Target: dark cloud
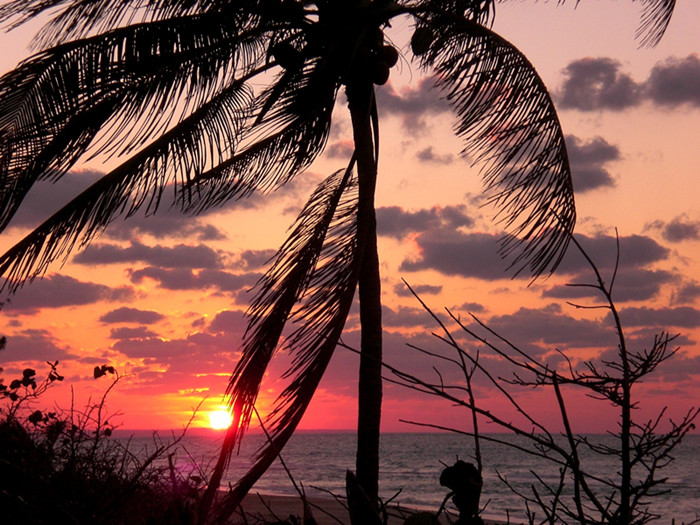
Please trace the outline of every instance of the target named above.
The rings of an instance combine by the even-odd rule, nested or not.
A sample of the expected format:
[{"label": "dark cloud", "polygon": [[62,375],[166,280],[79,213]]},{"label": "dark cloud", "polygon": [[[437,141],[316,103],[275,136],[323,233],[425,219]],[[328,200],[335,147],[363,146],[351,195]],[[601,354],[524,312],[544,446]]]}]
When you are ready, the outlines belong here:
[{"label": "dark cloud", "polygon": [[[512,277],[507,273],[507,263],[498,256],[498,251],[500,236],[483,233],[467,233],[443,228],[419,234],[415,239],[419,249],[419,255],[416,259],[403,261],[399,269],[406,271],[414,271],[433,269],[447,275],[457,275],[492,280]],[[669,254],[669,250],[661,246],[651,238],[637,235],[620,237],[620,270],[643,268],[652,263],[666,259]],[[601,271],[611,271],[615,264],[617,246],[615,237],[601,234],[591,237],[577,235],[578,240]],[[571,245],[557,270],[557,274],[580,275],[592,275],[587,260]],[[666,277],[661,272],[658,277]],[[529,278],[523,274],[520,278]]]},{"label": "dark cloud", "polygon": [[144,326],[137,327],[123,327],[113,328],[110,332],[110,339],[145,339],[158,337],[156,333]]},{"label": "dark cloud", "polygon": [[629,75],[620,72],[621,65],[618,61],[608,58],[585,58],[569,63],[564,70],[565,81],[557,97],[560,107],[585,111],[604,109],[615,110],[622,110],[636,105],[640,99],[640,88]]},{"label": "dark cloud", "polygon": [[242,310],[223,310],[225,311],[218,312],[209,325],[208,330],[213,333],[243,334],[248,325],[248,320]]},{"label": "dark cloud", "polygon": [[349,160],[354,152],[354,142],[350,140],[341,140],[329,145],[324,152],[328,157]]},{"label": "dark cloud", "polygon": [[44,181],[38,181],[32,188],[24,200],[20,208],[8,227],[36,227],[80,193],[105,174],[90,170],[69,172],[56,182]]},{"label": "dark cloud", "polygon": [[700,107],[700,58],[694,54],[683,58],[672,58],[654,66],[645,85],[647,97],[655,103],[664,106],[673,106],[688,104]]},{"label": "dark cloud", "polygon": [[685,216],[680,216],[665,224],[659,223],[663,238],[670,242],[680,242],[688,240],[700,240],[700,221],[693,221]]},{"label": "dark cloud", "polygon": [[165,237],[180,239],[195,239],[203,242],[210,241],[224,240],[228,237],[223,231],[210,224],[203,223],[202,219],[181,213],[175,208],[157,210],[158,212],[149,216],[137,215],[124,220],[118,220],[111,223],[105,231],[105,236],[117,240],[129,240],[141,234],[146,234],[161,239]]},{"label": "dark cloud", "polygon": [[517,345],[540,343],[552,348],[554,347],[565,348],[607,346],[616,337],[612,327],[601,322],[575,318],[562,312],[561,306],[552,304],[540,309],[521,308],[512,314],[491,317],[487,322],[488,327]]},{"label": "dark cloud", "polygon": [[448,228],[471,227],[474,223],[473,219],[466,214],[466,206],[458,206],[435,207],[412,212],[406,211],[397,206],[383,207],[377,209],[377,222],[378,234],[396,238],[400,238],[408,234],[444,227]]},{"label": "dark cloud", "polygon": [[416,153],[416,158],[422,162],[439,164],[448,165],[454,162],[455,158],[453,154],[439,154],[435,152],[432,146],[428,146],[428,147]]},{"label": "dark cloud", "polygon": [[19,290],[8,300],[3,309],[8,311],[25,310],[37,310],[43,308],[55,308],[90,304],[104,301],[109,302],[133,300],[135,295],[133,289],[129,287],[109,287],[104,285],[81,281],[65,275],[54,274],[25,286]]},{"label": "dark cloud", "polygon": [[246,250],[241,253],[239,257],[244,267],[249,270],[256,270],[269,265],[271,258],[275,256],[278,250],[270,249],[265,250]]},{"label": "dark cloud", "polygon": [[700,326],[700,310],[686,306],[681,306],[677,307],[658,308],[640,307],[628,307],[620,310],[620,316],[624,325],[650,327],[648,326],[670,327],[693,328]]},{"label": "dark cloud", "polygon": [[378,111],[381,118],[392,116],[398,116],[402,118],[404,127],[409,130],[413,130],[418,132],[425,131],[426,127],[424,119],[425,117],[451,111],[449,106],[438,89],[434,89],[434,79],[429,77],[421,79],[417,84],[406,87],[399,94],[394,90],[390,83],[377,90],[376,94]]},{"label": "dark cloud", "polygon": [[[430,295],[437,294],[441,292],[443,287],[439,285],[419,284],[415,285],[409,282],[410,285],[417,295]],[[407,297],[413,297],[413,295],[409,289],[404,283],[394,285],[394,291],[398,296]]]},{"label": "dark cloud", "polygon": [[416,241],[419,246],[420,254],[417,259],[403,261],[400,267],[401,271],[418,271],[428,269],[436,270],[446,275],[456,275],[486,279],[511,278],[506,272],[507,264],[498,255],[498,236],[482,233],[469,233],[443,228],[420,234],[416,237]]},{"label": "dark cloud", "polygon": [[149,324],[153,324],[164,319],[165,316],[155,311],[147,310],[143,310],[127,307],[121,307],[110,311],[100,317],[99,320],[103,323],[109,324],[116,323],[128,323]]},{"label": "dark cloud", "polygon": [[7,345],[4,351],[0,352],[0,363],[7,369],[6,363],[38,361],[42,362],[49,361],[61,361],[79,358],[68,349],[59,344],[56,338],[46,330],[40,329],[28,329],[7,336]]},{"label": "dark cloud", "polygon": [[128,247],[111,244],[97,243],[92,244],[84,251],[74,257],[73,261],[80,264],[91,265],[136,262],[143,262],[154,266],[170,268],[200,268],[217,269],[222,267],[222,259],[220,254],[214,250],[204,245],[193,245],[179,244],[172,247],[158,246],[148,246],[137,241],[132,241]]},{"label": "dark cloud", "polygon": [[435,322],[425,310],[421,308],[399,306],[396,310],[384,305],[382,308],[382,324],[386,329],[395,328],[404,328],[431,327],[435,326]]},{"label": "dark cloud", "polygon": [[596,137],[586,142],[570,134],[566,139],[567,148],[572,171],[572,175],[575,189],[579,194],[602,187],[613,187],[615,183],[612,176],[606,167],[607,163],[620,159],[620,152],[617,146],[611,144],[600,137]]},{"label": "dark cloud", "polygon": [[[663,285],[673,281],[676,277],[670,272],[662,270],[651,270],[639,268],[629,268],[618,274],[614,286],[613,299],[618,302],[649,300],[657,296]],[[605,299],[598,290],[585,286],[562,286],[558,285],[546,290],[542,293],[543,297],[567,299],[572,300],[586,298],[600,301]],[[584,271],[570,279],[571,283],[586,284],[592,284],[593,275]]]},{"label": "dark cloud", "polygon": [[700,283],[693,281],[695,282],[686,283],[679,287],[674,293],[672,297],[672,304],[681,304],[694,303],[700,296]]},{"label": "dark cloud", "polygon": [[[194,238],[201,241],[222,240],[226,238],[225,234],[213,225],[205,224],[200,218],[181,213],[177,209],[162,207],[157,213],[148,216],[136,215],[124,220],[117,220],[110,224],[103,234],[107,237],[122,240],[128,240],[139,234],[147,234],[162,238],[166,236],[176,238]],[[39,181],[34,185],[11,223],[9,227],[36,227],[87,188],[106,174],[94,170],[70,171],[57,181]]]},{"label": "dark cloud", "polygon": [[205,269],[197,271],[186,268],[167,268],[148,267],[136,270],[129,270],[129,278],[134,283],[141,283],[145,277],[157,281],[162,288],[173,290],[198,290],[212,288],[231,293],[239,291],[244,288],[249,288],[259,279],[260,275],[256,273],[234,274],[226,271]]},{"label": "dark cloud", "polygon": [[685,105],[700,107],[700,58],[696,53],[683,58],[670,58],[655,65],[646,81],[637,84],[627,73],[622,71],[622,66],[618,61],[608,58],[585,58],[571,62],[563,71],[565,79],[561,88],[555,95],[560,108],[584,111],[611,110],[616,111],[632,107],[646,101],[664,107],[679,107]]}]

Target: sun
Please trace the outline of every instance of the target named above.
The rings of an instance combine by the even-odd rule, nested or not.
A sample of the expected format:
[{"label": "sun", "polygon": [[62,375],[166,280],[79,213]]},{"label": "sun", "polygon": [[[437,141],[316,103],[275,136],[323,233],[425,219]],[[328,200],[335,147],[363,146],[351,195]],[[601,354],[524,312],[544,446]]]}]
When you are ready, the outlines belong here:
[{"label": "sun", "polygon": [[228,410],[213,410],[208,413],[209,421],[210,428],[218,430],[225,429],[231,425],[232,421],[232,417]]}]

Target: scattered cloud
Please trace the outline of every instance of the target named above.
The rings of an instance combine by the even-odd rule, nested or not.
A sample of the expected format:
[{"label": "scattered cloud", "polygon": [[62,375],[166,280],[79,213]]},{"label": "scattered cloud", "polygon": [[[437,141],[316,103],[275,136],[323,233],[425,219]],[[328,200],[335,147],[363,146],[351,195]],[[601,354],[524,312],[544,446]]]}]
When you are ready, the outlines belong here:
[{"label": "scattered cloud", "polygon": [[[502,260],[498,254],[500,235],[483,233],[466,233],[445,228],[440,228],[419,233],[415,238],[419,253],[416,258],[403,261],[399,269],[406,271],[415,271],[432,269],[447,275],[455,275],[490,280],[511,278],[507,271],[507,262]],[[669,250],[660,245],[652,238],[638,235],[620,237],[620,268],[625,270],[644,267],[655,262],[665,260],[669,255]],[[601,271],[610,272],[615,265],[617,245],[616,237],[600,234],[591,237],[578,234],[577,238],[589,255],[596,263]],[[567,252],[557,270],[558,274],[590,276],[590,269],[588,264],[578,251],[571,247]],[[657,278],[670,279],[665,273],[656,273]],[[529,278],[526,274],[519,278]]]},{"label": "scattered cloud", "polygon": [[673,293],[672,300],[673,305],[683,304],[694,303],[700,296],[700,284],[696,280],[682,285]]},{"label": "scattered cloud", "polygon": [[157,337],[157,334],[145,326],[140,326],[138,327],[120,327],[111,329],[109,338],[113,339],[144,339]]},{"label": "scattered cloud", "polygon": [[424,117],[452,111],[439,90],[434,88],[435,79],[429,77],[425,77],[415,84],[406,87],[399,92],[389,83],[376,91],[377,103],[380,118],[391,116],[398,116],[403,119],[404,127],[411,130],[420,130],[425,128]]},{"label": "scattered cloud", "polygon": [[647,327],[653,326],[666,327],[695,328],[700,326],[700,310],[687,306],[656,308],[645,307],[629,307],[621,309],[619,313],[625,325]]},{"label": "scattered cloud", "polygon": [[424,149],[417,152],[416,157],[419,161],[429,163],[448,165],[454,162],[455,156],[451,154],[440,154],[435,152],[432,146],[429,146]]},{"label": "scattered cloud", "polygon": [[[442,285],[419,284],[415,285],[409,282],[412,289],[419,295],[428,295],[439,294],[442,290]],[[398,296],[407,297],[413,297],[413,295],[407,286],[403,283],[399,283],[394,286],[393,290]]]},{"label": "scattered cloud", "polygon": [[565,78],[561,88],[555,95],[560,108],[588,111],[608,110],[619,111],[647,102],[663,107],[700,106],[700,58],[696,53],[683,58],[670,58],[655,65],[647,79],[640,83],[635,82],[630,75],[622,71],[622,63],[609,58],[585,58],[573,61],[567,65],[563,72]]},{"label": "scattered cloud", "polygon": [[144,310],[128,307],[121,307],[105,313],[98,320],[105,324],[124,323],[153,324],[162,320],[166,317],[165,316],[155,311],[149,310]]},{"label": "scattered cloud", "polygon": [[7,346],[0,356],[4,367],[9,363],[17,362],[40,361],[42,362],[49,361],[76,359],[79,357],[63,346],[58,341],[51,333],[43,329],[26,329],[7,336]]},{"label": "scattered cloud", "polygon": [[456,206],[434,207],[411,212],[405,210],[398,206],[381,207],[377,209],[377,226],[379,235],[397,238],[403,237],[411,233],[422,232],[443,227],[453,229],[461,227],[472,227],[475,221],[467,214],[465,205]]},{"label": "scattered cloud", "polygon": [[187,268],[168,268],[146,267],[136,270],[128,270],[130,281],[137,284],[148,278],[158,282],[160,287],[171,290],[198,290],[210,288],[215,288],[223,292],[235,293],[245,288],[250,288],[261,276],[257,273],[236,274],[221,270],[204,269],[197,271]]},{"label": "scattered cloud", "polygon": [[4,311],[32,311],[44,308],[56,308],[91,304],[103,301],[112,302],[133,300],[135,293],[131,287],[110,287],[100,284],[81,281],[66,275],[54,274],[43,278],[25,286],[16,292],[7,302],[3,308]]},{"label": "scattered cloud", "polygon": [[349,160],[354,152],[354,142],[350,140],[341,140],[331,144],[326,148],[324,154],[331,158]]},{"label": "scattered cloud", "polygon": [[654,66],[645,85],[647,97],[655,103],[664,106],[676,106],[686,104],[700,107],[700,57],[695,53],[684,58],[671,58]]},{"label": "scattered cloud", "polygon": [[603,187],[613,187],[615,183],[614,179],[606,167],[607,164],[620,159],[620,152],[618,147],[609,143],[600,137],[596,137],[586,142],[572,135],[567,135],[566,141],[572,172],[574,187],[577,193],[582,193]]},{"label": "scattered cloud", "polygon": [[621,65],[618,61],[608,58],[586,58],[570,62],[564,70],[565,79],[561,89],[557,96],[560,108],[575,109],[583,111],[590,111],[604,109],[619,111],[636,105],[641,97],[640,88],[630,76],[620,71]]},{"label": "scattered cloud", "polygon": [[153,266],[169,268],[200,268],[217,269],[222,267],[222,258],[221,254],[205,245],[191,245],[181,244],[171,247],[159,246],[148,246],[138,241],[132,241],[128,247],[123,247],[115,244],[93,243],[84,251],[74,256],[73,262],[86,265],[94,265],[135,262],[143,262]]},{"label": "scattered cloud", "polygon": [[689,240],[693,241],[700,240],[700,221],[691,220],[687,215],[684,214],[676,217],[667,223],[659,220],[645,225],[645,230],[651,229],[660,231],[663,238],[668,241],[676,243]]}]

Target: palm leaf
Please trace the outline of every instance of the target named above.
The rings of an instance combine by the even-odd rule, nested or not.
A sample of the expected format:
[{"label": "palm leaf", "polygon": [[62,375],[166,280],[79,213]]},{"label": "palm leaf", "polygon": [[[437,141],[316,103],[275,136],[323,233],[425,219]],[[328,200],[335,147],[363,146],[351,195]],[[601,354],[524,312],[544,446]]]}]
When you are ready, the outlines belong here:
[{"label": "palm leaf", "polygon": [[[259,451],[255,464],[238,482],[234,490],[228,497],[221,514],[226,515],[229,509],[233,509],[272,462],[294,431],[309,404],[336,347],[354,296],[359,271],[357,257],[357,184],[348,171],[335,173],[319,187],[300,215],[296,227],[281,250],[273,267],[260,282],[257,296],[250,309],[251,320],[244,344],[243,355],[234,372],[229,387],[230,402],[240,423],[236,440],[240,439],[249,421],[264,372],[285,326],[291,322],[300,324],[285,340],[284,347],[293,357],[292,367],[283,375],[293,379],[280,395],[268,419],[271,425],[270,442]],[[222,457],[232,454],[236,441],[232,440],[222,449]]]},{"label": "palm leaf", "polygon": [[185,209],[197,213],[214,206],[218,206],[239,195],[237,185],[267,191],[285,183],[312,163],[325,147],[330,129],[332,115],[340,83],[338,78],[326,69],[326,64],[320,59],[310,60],[304,68],[294,74],[282,73],[278,79],[284,89],[280,92],[276,90],[277,82],[261,93],[256,102],[255,124],[247,127],[241,141],[244,145],[229,159],[210,171],[196,175],[184,190],[187,198],[182,200]]},{"label": "palm leaf", "polygon": [[126,153],[142,145],[151,137],[163,132],[173,118],[181,119],[189,110],[205,103],[222,86],[232,81],[232,73],[241,62],[246,68],[265,57],[258,35],[237,33],[229,24],[217,23],[218,17],[206,16],[188,20],[171,20],[151,26],[136,26],[120,29],[111,34],[56,47],[34,57],[0,80],[0,166],[3,184],[0,188],[0,228],[5,226],[34,182],[41,178],[61,176],[86,150],[101,128],[103,132],[100,146],[94,152]]},{"label": "palm leaf", "polygon": [[572,182],[563,133],[551,99],[545,86],[529,61],[511,44],[490,30],[471,21],[450,16],[436,16],[429,22],[438,24],[440,31],[421,61],[423,67],[433,69],[437,74],[437,84],[458,115],[457,134],[465,139],[464,154],[473,157],[480,168],[492,203],[499,209],[497,217],[504,224],[508,234],[502,241],[501,252],[504,257],[513,256],[511,264],[519,272],[528,267],[533,276],[555,269],[562,257],[575,221],[575,211]]},{"label": "palm leaf", "polygon": [[155,212],[168,185],[183,187],[194,173],[203,171],[208,164],[219,162],[229,148],[234,148],[241,132],[235,123],[244,121],[254,100],[244,81],[233,84],[177,126],[84,191],[0,257],[0,273],[5,279],[5,284],[12,293],[27,280],[43,273],[51,262],[68,254],[76,244],[85,246],[119,215],[131,216],[144,206],[149,214]]},{"label": "palm leaf", "polygon": [[665,33],[670,21],[675,8],[676,0],[641,0],[643,7],[642,17],[640,25],[636,33],[636,36],[642,46],[652,47],[658,44]]}]

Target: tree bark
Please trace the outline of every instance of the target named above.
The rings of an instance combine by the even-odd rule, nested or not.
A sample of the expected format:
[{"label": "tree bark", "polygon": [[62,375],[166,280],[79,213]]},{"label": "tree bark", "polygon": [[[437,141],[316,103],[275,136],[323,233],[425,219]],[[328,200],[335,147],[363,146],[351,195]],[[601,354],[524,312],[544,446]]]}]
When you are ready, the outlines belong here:
[{"label": "tree bark", "polygon": [[382,392],[381,366],[382,356],[381,291],[374,202],[377,172],[377,165],[371,115],[374,93],[372,84],[369,80],[359,79],[347,84],[347,95],[353,127],[353,135],[356,150],[359,188],[358,225],[358,239],[360,252],[359,287],[361,334],[361,350],[358,395],[358,411],[356,471],[357,479],[374,506],[378,506],[379,444]]}]

